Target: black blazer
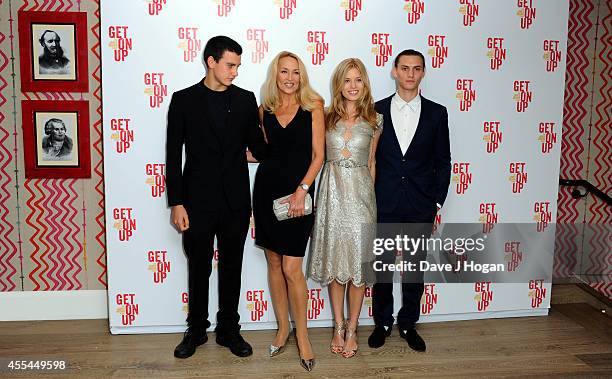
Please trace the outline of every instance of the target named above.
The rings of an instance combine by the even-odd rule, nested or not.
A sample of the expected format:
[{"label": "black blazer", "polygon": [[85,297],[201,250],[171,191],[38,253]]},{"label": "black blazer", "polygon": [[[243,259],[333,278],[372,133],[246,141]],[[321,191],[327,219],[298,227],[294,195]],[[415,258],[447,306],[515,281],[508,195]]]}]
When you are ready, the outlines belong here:
[{"label": "black blazer", "polygon": [[375,183],[378,212],[393,213],[418,212],[412,216],[425,222],[432,221],[437,209],[436,203],[443,204],[446,198],[450,180],[451,160],[447,111],[445,107],[421,96],[421,113],[415,134],[405,154],[401,150],[391,118],[391,104],[392,96],[376,102],[375,107],[377,112],[383,115],[384,121],[382,133],[377,147],[376,158],[376,183]]},{"label": "black blazer", "polygon": [[[210,113],[216,111],[209,107],[203,82],[200,82],[192,86],[173,93],[168,112],[166,152],[166,181],[168,204],[172,206],[182,204],[189,210],[215,211],[220,209],[223,203],[227,203],[233,210],[249,208],[251,203],[248,165],[245,154],[247,147],[259,161],[265,157],[266,145],[262,131],[259,126],[258,107],[253,93],[232,85],[228,89],[230,97],[230,108],[225,127],[221,131],[213,126]],[[182,166],[182,155],[184,145],[186,158],[184,170]]]}]

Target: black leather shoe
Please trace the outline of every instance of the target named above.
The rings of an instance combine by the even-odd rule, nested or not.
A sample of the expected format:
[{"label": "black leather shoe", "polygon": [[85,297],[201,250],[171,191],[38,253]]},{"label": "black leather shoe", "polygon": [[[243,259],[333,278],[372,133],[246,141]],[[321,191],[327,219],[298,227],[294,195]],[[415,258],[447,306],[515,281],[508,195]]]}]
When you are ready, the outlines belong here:
[{"label": "black leather shoe", "polygon": [[383,346],[385,342],[386,337],[390,336],[392,327],[385,327],[377,324],[368,339],[368,343],[369,347],[374,348],[378,348]]},{"label": "black leather shoe", "polygon": [[239,357],[246,357],[252,355],[253,351],[251,345],[245,341],[238,331],[233,332],[227,332],[221,333],[217,332],[216,339],[217,344],[222,345],[220,346],[228,347],[233,354]]},{"label": "black leather shoe", "polygon": [[400,337],[406,340],[410,348],[416,351],[421,352],[426,352],[426,345],[424,340],[420,336],[414,328],[406,330],[400,330]]},{"label": "black leather shoe", "polygon": [[176,347],[174,351],[174,356],[182,359],[187,358],[193,355],[197,347],[207,342],[208,338],[205,330],[189,327],[184,334],[183,340]]}]

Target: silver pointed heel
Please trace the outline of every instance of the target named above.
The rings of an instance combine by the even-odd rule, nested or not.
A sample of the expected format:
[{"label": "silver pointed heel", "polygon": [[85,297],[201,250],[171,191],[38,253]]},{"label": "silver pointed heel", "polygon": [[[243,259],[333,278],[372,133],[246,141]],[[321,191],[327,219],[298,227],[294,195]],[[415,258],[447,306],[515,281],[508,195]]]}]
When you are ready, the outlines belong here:
[{"label": "silver pointed heel", "polygon": [[269,355],[270,357],[274,357],[284,352],[286,344],[285,345],[279,346],[270,345],[269,348]]},{"label": "silver pointed heel", "polygon": [[289,340],[290,334],[291,333],[289,333],[286,338],[284,344],[280,346],[276,346],[272,344],[269,345],[269,355],[270,357],[274,357],[284,352],[286,346]]},{"label": "silver pointed heel", "polygon": [[306,371],[311,372],[313,369],[315,365],[315,358],[307,359],[301,358],[301,353],[299,347],[299,343],[297,335],[297,332],[294,328],[294,333],[298,350],[299,358],[300,356],[300,364]]},{"label": "silver pointed heel", "polygon": [[315,365],[315,359],[306,359],[300,358],[300,363],[301,365],[306,371],[311,372],[313,369]]}]

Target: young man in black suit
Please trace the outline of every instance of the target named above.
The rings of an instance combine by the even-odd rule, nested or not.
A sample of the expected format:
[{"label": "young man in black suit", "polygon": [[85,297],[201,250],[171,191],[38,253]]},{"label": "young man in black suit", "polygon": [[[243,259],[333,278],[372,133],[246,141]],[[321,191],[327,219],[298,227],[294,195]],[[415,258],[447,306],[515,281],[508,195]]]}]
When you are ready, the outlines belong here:
[{"label": "young man in black suit", "polygon": [[[266,146],[262,131],[259,126],[258,107],[253,93],[232,85],[241,63],[242,47],[229,37],[218,36],[210,39],[205,46],[203,58],[207,68],[206,77],[194,85],[173,94],[168,113],[166,157],[168,203],[171,207],[171,221],[183,235],[183,246],[188,260],[189,308],[187,320],[188,328],[174,352],[175,357],[186,358],[194,354],[196,347],[208,341],[206,330],[210,325],[208,318],[209,278],[212,268],[213,246],[215,235],[218,243],[219,309],[217,315],[216,342],[230,349],[233,354],[242,357],[252,355],[252,348],[240,335],[238,307],[240,294],[243,251],[251,214],[249,174],[246,153],[247,147],[257,160],[264,159]],[[183,145],[185,149],[186,159],[184,169],[182,162]]]},{"label": "young man in black suit", "polygon": [[[376,154],[376,181],[375,186],[379,224],[394,224],[390,229],[414,238],[430,236],[436,214],[444,202],[450,182],[451,161],[447,109],[441,105],[427,99],[419,94],[419,85],[425,74],[425,58],[420,52],[413,50],[404,50],[395,59],[392,74],[396,82],[397,92],[389,97],[379,101],[375,105],[377,112],[383,115],[384,123]],[[401,337],[405,339],[411,348],[418,351],[426,351],[426,344],[414,329],[420,314],[419,305],[424,288],[422,271],[404,274],[402,280],[402,306],[398,313],[398,325]],[[382,346],[390,334],[393,323],[393,272],[379,272],[373,290],[373,312],[375,328],[368,340],[369,346],[375,348]],[[426,251],[404,252],[404,260],[411,262],[419,269],[418,261],[425,259]],[[384,263],[395,262],[395,250],[381,257]]]}]

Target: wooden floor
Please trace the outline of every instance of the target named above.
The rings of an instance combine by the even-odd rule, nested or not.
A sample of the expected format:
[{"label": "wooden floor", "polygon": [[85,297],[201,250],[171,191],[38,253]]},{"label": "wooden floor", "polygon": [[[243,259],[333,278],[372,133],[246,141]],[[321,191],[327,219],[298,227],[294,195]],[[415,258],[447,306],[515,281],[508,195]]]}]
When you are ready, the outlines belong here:
[{"label": "wooden floor", "polygon": [[[226,349],[214,344],[214,333],[209,333],[210,341],[199,348],[194,356],[186,360],[175,359],[172,354],[174,346],[181,340],[181,334],[131,335],[113,336],[109,334],[107,320],[15,322],[0,323],[0,360],[6,364],[7,359],[64,359],[70,363],[66,371],[47,373],[45,377],[145,377],[149,378],[222,377],[249,378],[253,377],[398,378],[439,377],[574,377],[612,377],[612,318],[587,303],[554,304],[548,317],[497,319],[423,324],[417,327],[429,346],[426,353],[414,353],[399,337],[396,328],[382,349],[370,349],[367,345],[367,338],[372,327],[359,328],[361,348],[357,357],[348,360],[331,354],[328,349],[332,329],[324,328],[311,329],[311,337],[317,358],[315,370],[309,374],[300,367],[294,339],[290,338],[290,347],[282,354],[274,358],[267,357],[267,347],[273,336],[273,331],[259,331],[243,332],[244,337],[254,346],[254,355],[248,358],[236,358]],[[40,377],[44,374],[29,371],[20,373],[8,372],[4,367],[0,372],[0,377]]]}]

